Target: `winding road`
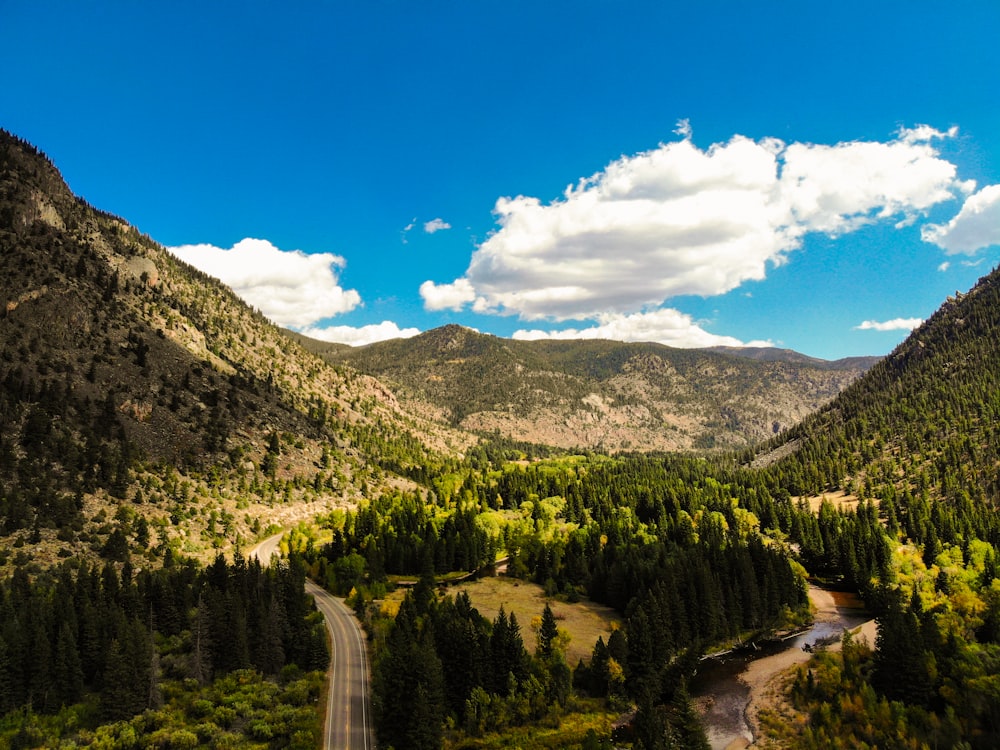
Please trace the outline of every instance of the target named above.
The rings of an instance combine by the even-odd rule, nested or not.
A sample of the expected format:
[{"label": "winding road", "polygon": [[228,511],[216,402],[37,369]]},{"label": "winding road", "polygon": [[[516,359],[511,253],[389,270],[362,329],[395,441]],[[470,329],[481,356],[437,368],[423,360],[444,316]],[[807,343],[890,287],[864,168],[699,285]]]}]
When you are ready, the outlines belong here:
[{"label": "winding road", "polygon": [[[306,592],[313,596],[317,606],[324,617],[332,645],[323,747],[327,750],[369,750],[375,747],[374,735],[371,724],[369,673],[365,640],[359,624],[353,613],[343,602],[307,579]],[[267,565],[277,554],[282,533],[267,538],[252,548],[249,554]]]}]

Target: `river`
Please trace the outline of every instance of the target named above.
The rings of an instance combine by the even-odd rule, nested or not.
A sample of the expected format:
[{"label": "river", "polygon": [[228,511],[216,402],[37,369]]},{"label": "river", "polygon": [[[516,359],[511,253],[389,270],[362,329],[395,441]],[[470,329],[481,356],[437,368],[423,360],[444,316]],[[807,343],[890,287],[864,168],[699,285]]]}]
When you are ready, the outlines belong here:
[{"label": "river", "polygon": [[[763,689],[773,677],[795,665],[807,661],[810,654],[802,650],[803,644],[829,640],[837,644],[844,629],[854,629],[871,621],[870,617],[863,609],[856,595],[810,586],[809,595],[816,612],[816,621],[809,630],[785,641],[768,645],[755,652],[738,654],[703,661],[691,685],[691,693],[699,710],[711,747],[715,750],[731,750],[748,747],[755,740],[747,714],[756,709],[750,705],[751,701],[759,702]],[[874,635],[870,624],[863,630],[870,643],[874,643]]]}]

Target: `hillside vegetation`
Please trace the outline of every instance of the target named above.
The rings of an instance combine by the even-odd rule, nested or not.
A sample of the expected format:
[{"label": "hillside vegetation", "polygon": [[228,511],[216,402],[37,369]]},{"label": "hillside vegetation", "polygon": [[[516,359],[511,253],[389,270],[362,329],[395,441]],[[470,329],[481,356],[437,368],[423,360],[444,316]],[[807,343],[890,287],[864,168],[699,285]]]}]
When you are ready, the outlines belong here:
[{"label": "hillside vegetation", "polygon": [[876,364],[863,379],[847,388],[835,401],[767,445],[761,455],[787,447],[792,456],[777,465],[783,483],[794,496],[844,487],[870,499],[908,489],[953,503],[972,501],[978,507],[995,499],[1000,491],[1000,372],[997,364],[1000,353],[1000,281],[996,270],[979,281],[967,294],[957,293],[885,359]]},{"label": "hillside vegetation", "polygon": [[878,616],[879,632],[875,644],[845,643],[841,655],[821,655],[790,683],[788,695],[793,715],[764,717],[772,732],[789,747],[826,748],[870,746],[929,747],[996,747],[1000,731],[1000,585],[997,550],[1000,545],[1000,465],[998,423],[1000,408],[1000,271],[994,269],[966,294],[956,294],[891,354],[831,404],[768,447],[789,453],[762,472],[778,496],[813,494],[842,487],[861,497],[857,512],[838,513],[827,503],[797,531],[801,558],[811,571],[840,576],[859,588]]},{"label": "hillside vegetation", "polygon": [[[12,536],[19,556],[34,555],[46,560],[102,549],[116,526],[132,542],[191,553],[227,546],[255,537],[262,517],[283,523],[309,512],[295,508],[352,502],[364,482],[382,483],[385,473],[423,472],[469,441],[466,437],[406,414],[382,384],[347,368],[330,366],[297,345],[218,282],[184,264],[123,220],[92,208],[71,194],[53,165],[32,146],[0,132],[0,423],[0,533]],[[0,566],[9,561],[9,544],[0,554]],[[136,535],[138,517],[148,531]]]},{"label": "hillside vegetation", "polygon": [[472,431],[572,449],[584,448],[603,451],[712,449],[742,447],[769,438],[819,408],[861,374],[876,358],[824,362],[783,350],[751,350],[738,357],[735,353],[676,349],[653,343],[631,344],[607,341],[519,341],[499,338],[451,325],[407,339],[383,342],[356,349],[307,344],[330,362],[344,363],[392,384],[401,399],[416,409]]}]

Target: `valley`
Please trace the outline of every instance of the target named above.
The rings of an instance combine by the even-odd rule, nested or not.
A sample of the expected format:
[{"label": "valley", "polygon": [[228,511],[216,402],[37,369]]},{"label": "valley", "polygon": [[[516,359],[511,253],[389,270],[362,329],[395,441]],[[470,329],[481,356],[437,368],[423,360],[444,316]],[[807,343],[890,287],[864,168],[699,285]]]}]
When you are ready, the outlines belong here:
[{"label": "valley", "polygon": [[[990,748],[1000,739],[1000,365],[1000,272],[951,298],[888,357],[824,362],[783,351],[680,350],[649,343],[509,341],[453,325],[351,350],[280,330],[217,281],[181,262],[136,228],[73,195],[48,157],[10,133],[0,134],[0,680],[0,744],[16,748],[315,748],[322,745],[328,704],[362,706],[382,748],[572,747],[703,748],[710,745],[692,694],[701,657],[821,622],[829,613],[809,606],[817,585],[854,592],[878,624],[877,637],[845,640],[774,681],[754,677],[775,699],[754,709],[761,745],[796,749],[874,746]],[[347,606],[364,627],[366,641],[348,677],[323,687],[331,653],[326,612]],[[443,585],[503,560],[504,577]],[[249,554],[266,538],[279,556]]]}]

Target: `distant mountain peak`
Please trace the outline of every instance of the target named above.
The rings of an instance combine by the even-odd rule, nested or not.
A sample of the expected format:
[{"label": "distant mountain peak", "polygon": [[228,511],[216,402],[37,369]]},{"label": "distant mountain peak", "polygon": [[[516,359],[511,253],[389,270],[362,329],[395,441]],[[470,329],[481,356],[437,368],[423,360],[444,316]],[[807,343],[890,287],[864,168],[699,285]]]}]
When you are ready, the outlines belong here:
[{"label": "distant mountain peak", "polygon": [[677,349],[653,343],[630,343],[601,340],[520,341],[484,334],[456,325],[447,325],[408,339],[375,343],[360,349],[324,352],[328,361],[345,363],[392,384],[414,409],[432,409],[454,425],[481,433],[499,432],[511,438],[561,447],[614,450],[686,450],[711,447],[736,447],[769,437],[815,410],[865,370],[866,362],[837,366],[791,353],[776,361],[701,350]]}]

